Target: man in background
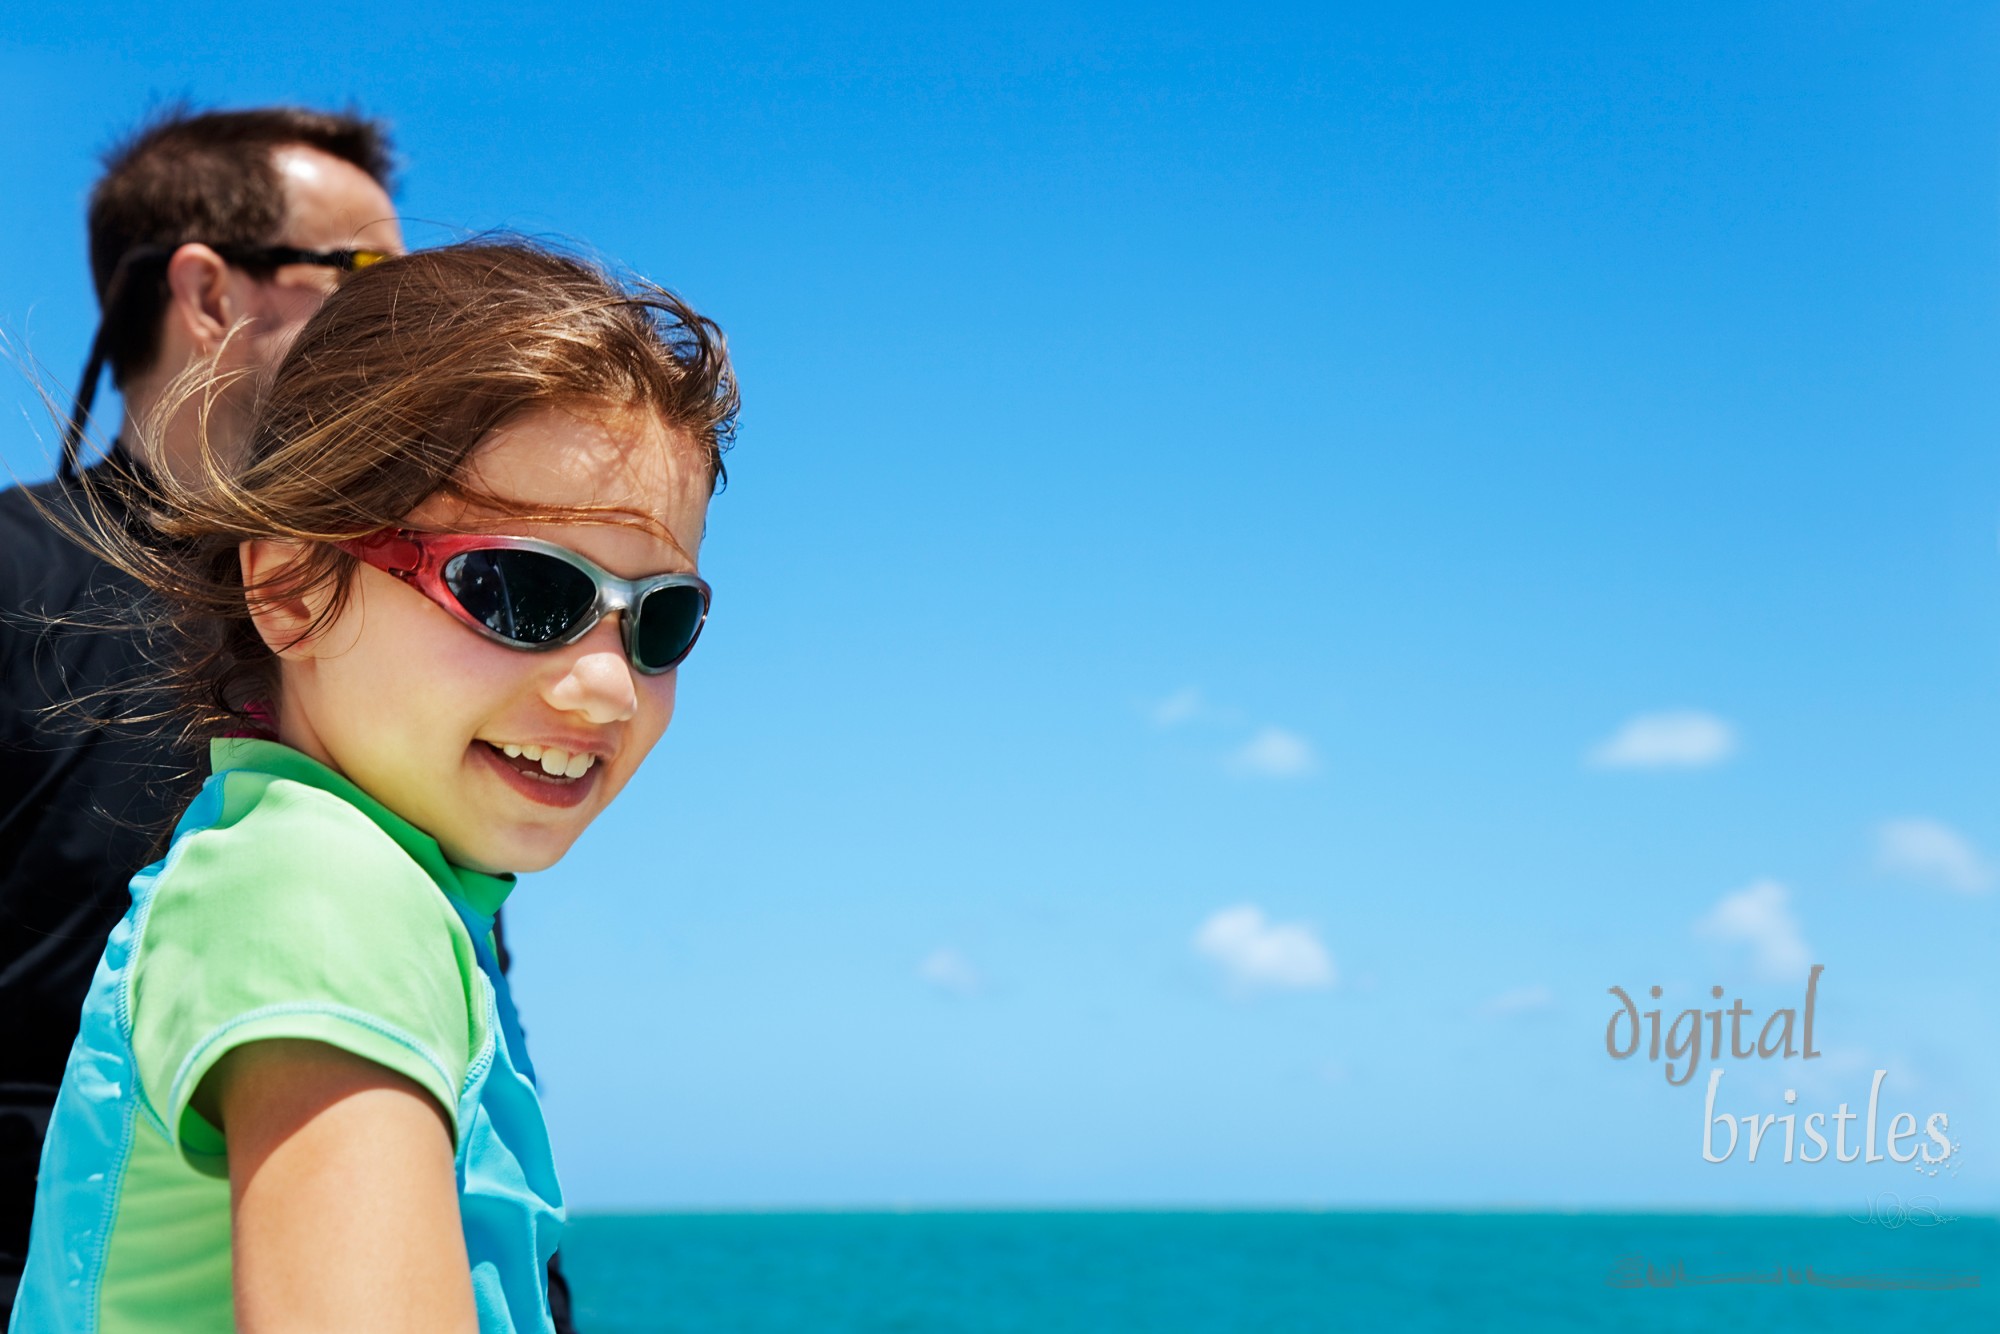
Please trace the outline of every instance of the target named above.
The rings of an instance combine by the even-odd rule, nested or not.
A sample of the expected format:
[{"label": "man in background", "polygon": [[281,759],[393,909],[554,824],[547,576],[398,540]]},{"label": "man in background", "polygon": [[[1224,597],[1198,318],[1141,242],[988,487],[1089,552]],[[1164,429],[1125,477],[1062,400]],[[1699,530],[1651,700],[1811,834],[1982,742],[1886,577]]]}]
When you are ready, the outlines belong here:
[{"label": "man in background", "polygon": [[[88,208],[89,255],[102,318],[57,479],[29,489],[56,513],[76,511],[87,413],[100,367],[107,366],[125,401],[121,429],[92,473],[117,522],[132,521],[128,498],[158,471],[184,476],[202,447],[240,448],[256,386],[347,272],[404,250],[390,188],[391,149],[382,126],[354,115],[265,108],[200,114],[176,110],[150,123],[108,155]],[[181,752],[162,731],[107,721],[146,714],[147,703],[133,692],[147,667],[138,632],[93,630],[113,608],[143,596],[135,582],[71,543],[18,487],[0,494],[0,1318],[10,1310],[27,1248],[41,1145],[89,983],[110,932],[129,906],[128,879],[161,852],[161,836],[198,788],[206,757]],[[156,423],[154,412],[182,372],[204,360],[241,375],[211,405],[205,430],[190,410]],[[559,1329],[568,1329],[568,1292],[552,1267],[551,1294]]]}]

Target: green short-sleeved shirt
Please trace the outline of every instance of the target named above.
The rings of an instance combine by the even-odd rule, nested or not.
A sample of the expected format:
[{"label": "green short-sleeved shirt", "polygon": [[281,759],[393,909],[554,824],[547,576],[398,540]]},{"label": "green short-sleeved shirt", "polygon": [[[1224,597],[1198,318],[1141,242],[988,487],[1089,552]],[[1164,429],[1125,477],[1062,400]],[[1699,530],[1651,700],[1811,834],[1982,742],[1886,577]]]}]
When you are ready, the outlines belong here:
[{"label": "green short-sleeved shirt", "polygon": [[464,1227],[483,1330],[546,1328],[545,1266],[561,1226],[561,1199],[525,1054],[491,947],[492,918],[513,882],[452,867],[433,841],[329,769],[275,742],[241,739],[215,743],[212,777],[181,823],[168,856],[133,879],[133,907],[112,935],[91,990],[45,1146],[30,1252],[12,1327],[20,1331],[230,1328],[227,1142],[190,1103],[203,1078],[226,1053],[253,1041],[287,1037],[324,1042],[399,1072],[429,1092],[452,1119]]},{"label": "green short-sleeved shirt", "polygon": [[227,782],[222,822],[185,840],[171,873],[158,880],[132,972],[133,1042],[141,1086],[191,1166],[226,1175],[222,1136],[188,1105],[202,1079],[224,1054],[247,1043],[270,1038],[312,1038],[360,1055],[410,1078],[453,1115],[470,1056],[482,1042],[474,945],[439,886],[376,821],[334,791],[272,774],[243,771]]}]

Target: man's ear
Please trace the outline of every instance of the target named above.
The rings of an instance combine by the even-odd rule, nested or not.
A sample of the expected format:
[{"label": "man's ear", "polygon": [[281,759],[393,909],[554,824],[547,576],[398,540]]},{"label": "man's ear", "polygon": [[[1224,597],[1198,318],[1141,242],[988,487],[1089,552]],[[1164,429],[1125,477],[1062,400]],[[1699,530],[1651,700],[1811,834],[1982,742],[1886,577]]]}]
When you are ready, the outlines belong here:
[{"label": "man's ear", "polygon": [[280,579],[289,565],[305,557],[305,548],[298,543],[273,539],[254,539],[239,543],[239,556],[248,609],[259,636],[274,655],[282,659],[312,658],[311,640],[317,608],[304,596],[273,596],[257,591]]},{"label": "man's ear", "polygon": [[169,297],[167,319],[178,322],[192,346],[203,355],[212,354],[219,347],[238,314],[230,290],[228,266],[215,250],[198,242],[180,245],[169,259],[166,272]]}]

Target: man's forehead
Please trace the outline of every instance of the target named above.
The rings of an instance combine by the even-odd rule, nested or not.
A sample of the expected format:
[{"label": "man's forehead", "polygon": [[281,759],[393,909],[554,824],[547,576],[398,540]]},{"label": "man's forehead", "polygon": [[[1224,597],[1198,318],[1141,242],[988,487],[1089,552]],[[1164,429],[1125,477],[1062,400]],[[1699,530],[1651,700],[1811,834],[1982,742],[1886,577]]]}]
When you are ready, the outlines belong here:
[{"label": "man's forehead", "polygon": [[309,145],[293,144],[274,149],[272,161],[281,181],[286,204],[285,242],[307,248],[344,248],[352,246],[401,251],[403,244],[393,205],[383,187],[358,166]]}]

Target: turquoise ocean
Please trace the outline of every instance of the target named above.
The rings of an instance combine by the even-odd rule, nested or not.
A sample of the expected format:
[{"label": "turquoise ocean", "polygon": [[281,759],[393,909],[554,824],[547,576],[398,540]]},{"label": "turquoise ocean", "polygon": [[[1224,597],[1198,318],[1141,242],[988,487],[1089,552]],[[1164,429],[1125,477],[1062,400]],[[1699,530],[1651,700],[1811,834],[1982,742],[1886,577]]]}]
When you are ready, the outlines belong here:
[{"label": "turquoise ocean", "polygon": [[1618,1331],[2000,1329],[2000,1218],[1808,1215],[1082,1211],[593,1214],[574,1219],[564,1247],[582,1334],[682,1331],[811,1334],[871,1331],[1058,1334],[1117,1331]]}]

